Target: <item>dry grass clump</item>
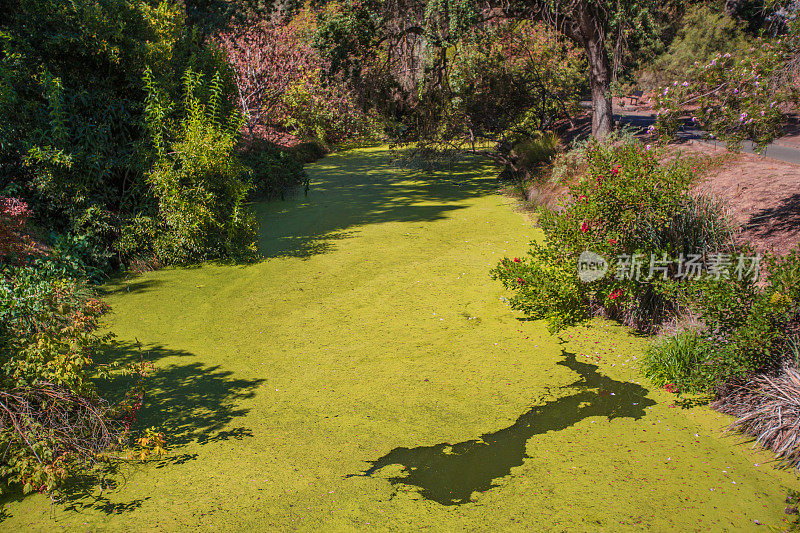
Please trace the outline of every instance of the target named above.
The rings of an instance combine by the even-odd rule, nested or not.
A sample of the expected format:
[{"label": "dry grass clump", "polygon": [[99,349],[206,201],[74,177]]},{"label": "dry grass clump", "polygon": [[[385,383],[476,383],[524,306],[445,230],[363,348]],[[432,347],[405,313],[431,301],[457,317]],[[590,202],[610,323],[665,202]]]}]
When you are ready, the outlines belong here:
[{"label": "dry grass clump", "polygon": [[794,467],[800,468],[800,371],[794,362],[786,365],[778,375],[758,375],[738,384],[726,384],[720,392],[720,398],[711,406],[721,412],[738,417],[728,429],[737,430],[754,437],[757,443],[775,452],[776,456]]}]

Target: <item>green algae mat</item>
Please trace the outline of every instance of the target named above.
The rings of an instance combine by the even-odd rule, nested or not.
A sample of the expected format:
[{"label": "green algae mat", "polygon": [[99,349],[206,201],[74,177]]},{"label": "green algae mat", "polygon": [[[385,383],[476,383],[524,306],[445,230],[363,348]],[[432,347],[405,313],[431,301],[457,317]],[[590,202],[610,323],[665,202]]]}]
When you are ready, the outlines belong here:
[{"label": "green algae mat", "polygon": [[602,321],[552,337],[541,322],[525,321],[504,304],[502,288],[487,273],[502,255],[520,255],[539,233],[497,190],[493,169],[467,160],[442,171],[422,173],[393,167],[384,148],[340,152],[310,167],[313,189],[307,198],[259,205],[264,261],[246,266],[209,265],[150,273],[104,288],[114,310],[107,322],[121,342],[119,357],[144,357],[156,365],[141,425],[160,425],[171,434],[172,452],[164,461],[123,467],[106,489],[74,490],[67,501],[51,506],[43,495],[5,499],[3,531],[313,530],[334,531],[370,530],[699,531],[786,529],[790,524],[784,510],[787,490],[800,488],[795,472],[776,469],[771,457],[740,437],[722,434],[727,419],[702,407],[680,408],[669,393],[653,389],[635,370],[645,341]]}]

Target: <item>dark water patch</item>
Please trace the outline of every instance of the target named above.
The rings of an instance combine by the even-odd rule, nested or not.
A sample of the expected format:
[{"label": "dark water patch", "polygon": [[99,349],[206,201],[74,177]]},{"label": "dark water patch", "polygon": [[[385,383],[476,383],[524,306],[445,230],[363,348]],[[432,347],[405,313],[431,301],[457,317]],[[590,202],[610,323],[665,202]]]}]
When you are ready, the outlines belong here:
[{"label": "dark water patch", "polygon": [[458,505],[470,502],[472,493],[485,491],[497,486],[497,480],[511,474],[511,468],[523,465],[525,459],[530,458],[526,452],[527,441],[535,435],[565,429],[588,417],[604,416],[609,419],[620,418],[641,419],[646,413],[646,408],[656,403],[647,396],[648,389],[633,383],[618,381],[599,374],[596,365],[577,361],[576,354],[564,352],[564,360],[557,363],[577,373],[581,379],[562,388],[576,389],[575,393],[534,407],[519,417],[513,425],[495,432],[483,434],[479,438],[453,444],[448,443],[411,448],[399,447],[380,458],[370,462],[370,467],[362,473],[348,476],[371,476],[388,465],[402,465],[402,474],[387,478],[391,483],[418,487],[421,496],[444,505]]}]

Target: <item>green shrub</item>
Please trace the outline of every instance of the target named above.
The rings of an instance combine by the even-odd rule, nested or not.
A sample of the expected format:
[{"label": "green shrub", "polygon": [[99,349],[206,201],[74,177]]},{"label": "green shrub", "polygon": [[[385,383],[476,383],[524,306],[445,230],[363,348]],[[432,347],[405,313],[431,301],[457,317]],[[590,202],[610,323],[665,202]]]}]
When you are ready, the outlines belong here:
[{"label": "green shrub", "polygon": [[[241,256],[250,254],[252,233],[252,222],[242,206],[248,174],[232,147],[238,141],[237,122],[232,116],[236,94],[231,68],[219,49],[187,24],[183,3],[116,0],[22,0],[0,20],[0,111],[5,118],[0,125],[0,190],[25,201],[32,209],[38,225],[53,236],[50,243],[59,261],[94,279],[141,256],[160,263],[192,261],[202,257]],[[265,156],[266,161],[253,161],[260,178],[268,174],[281,183],[299,171],[291,157],[273,160]],[[190,115],[192,105],[186,104],[186,84],[182,77],[188,70],[201,74],[205,83],[195,84],[191,98],[216,111],[213,116]]]},{"label": "green shrub", "polygon": [[303,163],[312,163],[324,157],[328,153],[328,149],[323,145],[318,142],[312,141],[298,143],[297,145],[296,145],[286,149],[288,153],[294,155],[296,159]]},{"label": "green shrub", "polygon": [[505,258],[491,274],[515,293],[510,304],[534,318],[547,318],[553,330],[575,324],[596,314],[603,314],[642,330],[651,330],[674,309],[675,303],[668,293],[668,284],[660,279],[620,279],[613,274],[619,265],[611,264],[609,275],[587,284],[579,280],[577,266],[581,254],[588,250],[608,259],[636,254],[676,257],[680,254],[725,247],[730,233],[723,224],[716,226],[702,217],[719,216],[718,212],[688,193],[695,176],[690,166],[680,161],[662,165],[658,152],[633,141],[618,145],[593,141],[586,147],[587,171],[580,180],[570,185],[571,200],[556,209],[544,209],[539,220],[546,237],[544,243],[532,243],[528,258],[515,261]]},{"label": "green shrub", "polygon": [[241,156],[243,164],[251,170],[252,189],[250,193],[252,197],[262,199],[284,198],[289,195],[301,185],[306,185],[308,179],[303,167],[303,163],[299,151],[286,149],[264,142],[255,142]]},{"label": "green shrub", "polygon": [[54,260],[65,268],[71,276],[88,279],[94,282],[100,282],[114,266],[114,256],[110,248],[116,237],[116,231],[111,222],[111,213],[98,206],[90,206],[81,216],[74,220],[69,232],[65,234],[54,234],[51,239],[52,243],[51,255]]},{"label": "green shrub", "polygon": [[696,331],[683,331],[674,335],[659,339],[649,346],[641,363],[643,372],[650,381],[657,386],[664,387],[676,392],[697,392],[702,389],[702,385],[697,383],[697,371],[700,365],[707,357],[706,352],[707,346],[701,336]]},{"label": "green shrub", "polygon": [[574,145],[570,149],[559,153],[554,157],[551,174],[551,179],[553,183],[566,184],[571,184],[585,172],[587,163],[586,158],[586,143],[579,143]]},{"label": "green shrub", "polygon": [[[574,140],[567,150],[559,151],[555,156],[552,163],[551,182],[559,184],[572,184],[579,178],[583,177],[587,169],[587,151],[594,141],[590,138],[583,140]],[[605,143],[611,145],[625,145],[638,142],[636,135],[636,131],[627,126],[622,125],[618,127],[607,136]]]},{"label": "green shrub", "polygon": [[[141,405],[142,391],[140,385],[128,390],[120,404],[111,404],[100,397],[91,379],[99,375],[108,376],[115,366],[95,364],[94,355],[109,336],[97,335],[98,320],[108,309],[84,284],[64,275],[62,270],[50,262],[27,267],[0,269],[0,418],[0,493],[12,486],[21,487],[25,493],[37,491],[55,495],[70,475],[89,472],[109,460],[108,454],[128,444],[132,418]],[[115,367],[124,373],[142,373],[143,368]]]},{"label": "green shrub", "polygon": [[676,384],[680,389],[691,392],[709,392],[718,384],[742,378],[754,372],[776,367],[795,348],[791,332],[800,319],[800,247],[784,257],[768,256],[765,260],[767,273],[762,283],[752,279],[707,279],[681,288],[683,303],[699,316],[701,327],[695,335],[693,357],[684,356],[680,372],[674,371],[674,361],[680,357],[671,346],[686,346],[682,335],[656,343],[648,353],[645,365],[647,375],[657,384],[668,382]]},{"label": "green shrub", "polygon": [[[202,83],[202,75],[188,70],[184,78],[185,94],[184,98],[185,116],[174,129],[162,119],[166,114],[164,99],[158,88],[149,83],[150,92],[146,114],[158,159],[148,176],[157,209],[155,214],[133,218],[119,243],[119,251],[128,257],[155,256],[163,263],[190,263],[212,258],[248,259],[256,254],[255,238],[257,230],[254,218],[244,204],[251,187],[248,170],[239,158],[236,147],[241,120],[236,113],[225,114],[220,102],[222,96],[218,75],[206,87]],[[200,98],[203,93],[209,95],[204,103]]]},{"label": "green shrub", "polygon": [[560,148],[560,141],[555,133],[538,131],[514,144],[509,155],[512,162],[507,168],[506,176],[518,179],[532,179],[539,182],[544,176],[543,170],[552,163]]}]

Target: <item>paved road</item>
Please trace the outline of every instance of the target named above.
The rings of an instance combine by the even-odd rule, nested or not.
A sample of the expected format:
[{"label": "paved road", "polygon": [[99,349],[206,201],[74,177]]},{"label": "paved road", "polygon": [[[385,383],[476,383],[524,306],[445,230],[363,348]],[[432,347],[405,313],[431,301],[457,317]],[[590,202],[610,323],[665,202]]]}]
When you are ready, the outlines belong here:
[{"label": "paved road", "polygon": [[[743,143],[742,152],[765,156],[777,160],[796,164],[800,164],[800,148],[788,146],[782,144],[774,143],[768,146],[764,153],[758,154],[755,150],[753,143],[749,142]],[[628,124],[634,127],[646,129],[655,122],[655,114],[645,114],[623,110],[616,108],[614,115],[615,121],[620,124]],[[686,140],[694,140],[717,146],[724,146],[724,143],[716,141],[709,141],[705,139],[701,131],[686,124],[683,130],[678,133],[678,138]]]}]

